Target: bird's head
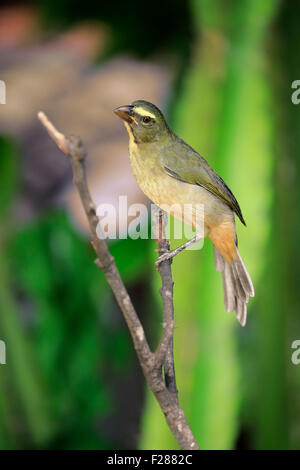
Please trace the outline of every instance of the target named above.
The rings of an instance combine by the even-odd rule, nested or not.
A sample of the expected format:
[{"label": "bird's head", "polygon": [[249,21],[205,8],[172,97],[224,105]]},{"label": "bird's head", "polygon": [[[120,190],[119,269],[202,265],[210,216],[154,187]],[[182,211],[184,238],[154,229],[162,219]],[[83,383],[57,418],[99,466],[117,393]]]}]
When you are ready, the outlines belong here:
[{"label": "bird's head", "polygon": [[136,100],[131,105],[121,106],[114,110],[115,114],[124,120],[125,126],[130,136],[132,135],[136,143],[144,143],[156,141],[169,134],[170,131],[161,112],[156,106],[149,102],[142,100]]}]

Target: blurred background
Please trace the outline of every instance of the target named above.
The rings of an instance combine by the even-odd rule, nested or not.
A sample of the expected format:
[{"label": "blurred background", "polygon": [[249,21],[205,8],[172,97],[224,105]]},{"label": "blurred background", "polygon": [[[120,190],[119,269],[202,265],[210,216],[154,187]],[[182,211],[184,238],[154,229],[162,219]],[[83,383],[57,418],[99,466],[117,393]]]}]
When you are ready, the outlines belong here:
[{"label": "blurred background", "polygon": [[[233,315],[225,314],[220,274],[214,271],[212,245],[206,240],[203,250],[185,252],[174,259],[173,270],[175,285],[175,359],[180,401],[201,449],[300,449],[300,365],[292,364],[292,342],[300,338],[300,226],[299,222],[300,192],[298,181],[300,174],[300,107],[291,103],[292,82],[300,78],[299,62],[300,3],[296,1],[224,0],[189,0],[92,2],[39,0],[0,3],[0,79],[6,82],[6,104],[0,104],[0,339],[6,343],[6,364],[0,365],[0,448],[5,449],[172,449],[178,448],[153,397],[148,392],[125,324],[101,272],[96,267],[82,208],[72,185],[70,166],[36,118],[37,111],[44,110],[62,132],[80,135],[88,151],[88,177],[94,201],[117,203],[119,195],[128,195],[128,202],[146,202],[130,171],[128,156],[128,137],[120,121],[113,114],[111,109],[140,98],[152,101],[164,111],[171,127],[208,159],[231,188],[240,203],[248,228],[238,223],[239,248],[255,284],[256,298],[250,302],[247,327],[241,328]],[[154,267],[155,241],[126,239],[110,242],[110,248],[142,320],[151,346],[156,347],[161,330],[162,314],[158,290],[161,283]]]}]

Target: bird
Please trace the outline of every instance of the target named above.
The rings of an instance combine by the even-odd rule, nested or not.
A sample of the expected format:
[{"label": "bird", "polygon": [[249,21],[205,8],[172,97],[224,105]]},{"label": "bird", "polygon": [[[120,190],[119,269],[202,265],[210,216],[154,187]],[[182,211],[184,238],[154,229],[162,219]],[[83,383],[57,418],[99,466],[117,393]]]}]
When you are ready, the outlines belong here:
[{"label": "bird", "polygon": [[146,100],[136,100],[129,105],[121,106],[114,109],[114,113],[123,120],[126,129],[129,135],[129,152],[130,164],[135,177],[141,189],[150,200],[163,209],[170,208],[168,213],[182,220],[182,208],[184,204],[190,204],[191,210],[185,217],[184,221],[193,226],[196,232],[200,231],[200,225],[197,216],[197,208],[201,204],[203,208],[204,237],[208,237],[214,245],[214,253],[215,267],[222,275],[225,308],[227,312],[236,312],[237,319],[241,325],[245,327],[247,316],[247,304],[250,297],[254,297],[254,287],[250,276],[238,250],[235,216],[246,226],[240,207],[234,195],[222,178],[217,174],[203,157],[171,130],[159,108]]}]

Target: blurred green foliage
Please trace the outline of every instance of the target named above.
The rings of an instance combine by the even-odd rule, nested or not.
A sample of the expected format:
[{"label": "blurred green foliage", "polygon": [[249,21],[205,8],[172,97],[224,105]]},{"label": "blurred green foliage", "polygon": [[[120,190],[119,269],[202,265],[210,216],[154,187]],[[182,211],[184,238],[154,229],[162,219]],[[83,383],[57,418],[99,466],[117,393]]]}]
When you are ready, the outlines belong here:
[{"label": "blurred green foliage", "polygon": [[[298,409],[298,398],[289,404],[289,396],[299,390],[299,375],[290,361],[290,345],[299,330],[299,301],[294,281],[299,278],[299,273],[291,275],[289,267],[299,248],[290,244],[292,256],[288,255],[289,238],[296,240],[294,229],[289,230],[290,210],[297,210],[296,195],[297,188],[296,179],[288,182],[287,174],[297,172],[299,161],[296,151],[299,147],[286,141],[298,133],[299,110],[290,102],[290,88],[299,68],[296,62],[291,40],[287,49],[294,68],[287,78],[281,67],[285,56],[279,58],[274,49],[270,51],[271,23],[278,13],[279,2],[262,3],[258,1],[232,2],[232,8],[226,11],[223,1],[210,2],[204,1],[193,1],[195,24],[198,34],[193,47],[192,64],[187,71],[180,95],[174,100],[171,119],[177,133],[205,155],[213,155],[210,160],[238,196],[241,206],[247,208],[246,217],[248,228],[238,230],[240,249],[252,275],[256,288],[256,298],[250,306],[247,332],[242,331],[225,316],[218,274],[214,272],[211,247],[206,246],[202,253],[185,253],[174,261],[176,320],[176,360],[180,397],[201,448],[231,448],[236,445],[264,449],[299,448],[297,417],[291,410]],[[148,412],[145,416],[145,432],[140,448],[164,447],[172,449],[176,444],[164,424],[158,407],[148,393]],[[285,10],[284,24],[295,41],[299,8],[295,6]],[[283,122],[288,113],[292,128],[284,128],[289,137],[283,133]],[[287,322],[293,323],[294,331],[287,329]],[[287,144],[295,154],[287,153]],[[298,320],[290,318],[294,312]],[[282,163],[283,156],[289,163]],[[299,267],[296,262],[292,271]]]},{"label": "blurred green foliage", "polygon": [[[299,370],[290,361],[292,340],[299,338],[300,192],[298,181],[300,174],[300,108],[291,104],[291,82],[299,77],[299,53],[296,47],[300,25],[300,9],[297,3],[228,0],[153,3],[148,5],[133,1],[130,5],[120,2],[118,8],[108,4],[54,2],[44,0],[37,3],[47,26],[58,29],[74,21],[91,17],[100,19],[111,28],[113,38],[106,55],[129,51],[141,56],[175,55],[177,75],[170,96],[168,119],[175,131],[203,154],[228,183],[240,202],[248,227],[238,226],[239,247],[254,281],[257,295],[250,305],[247,328],[241,330],[232,314],[225,315],[220,275],[214,269],[211,244],[206,240],[203,250],[184,252],[173,261],[175,287],[175,359],[180,401],[197,440],[203,449],[259,448],[263,449],[300,448]],[[104,423],[115,415],[118,396],[111,391],[114,377],[126,377],[136,365],[131,340],[102,275],[94,264],[94,253],[87,240],[77,233],[65,212],[51,210],[24,226],[16,225],[10,210],[18,189],[18,150],[6,138],[0,139],[0,338],[7,343],[7,359],[12,367],[0,366],[0,448],[114,448],[122,446],[106,430]],[[159,294],[160,279],[154,272],[154,242],[128,239],[111,243],[111,249],[124,279],[145,318],[150,344],[156,345],[161,321]],[[137,445],[143,449],[173,449],[177,446],[152,395],[148,391],[143,408]],[[134,289],[142,283],[148,290],[144,298]],[[135,397],[129,397],[128,407],[135,407]]]}]

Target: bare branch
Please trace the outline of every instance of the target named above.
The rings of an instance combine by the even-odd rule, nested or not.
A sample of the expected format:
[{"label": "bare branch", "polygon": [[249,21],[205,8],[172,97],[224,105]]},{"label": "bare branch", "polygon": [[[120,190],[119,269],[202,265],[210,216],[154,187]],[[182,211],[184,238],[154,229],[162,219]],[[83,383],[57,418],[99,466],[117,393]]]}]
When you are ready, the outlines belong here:
[{"label": "bare branch", "polygon": [[38,117],[44,126],[47,130],[50,136],[55,142],[58,146],[65,154],[68,154],[67,146],[67,142],[65,136],[56,129],[53,125],[48,119],[44,112],[38,112]]},{"label": "bare branch", "polygon": [[[173,285],[171,273],[171,261],[167,260],[161,263],[158,269],[162,278],[162,287],[161,292],[164,310],[164,328],[162,340],[156,353],[152,353],[148,344],[143,327],[134,308],[117,268],[114,260],[109,251],[105,240],[97,236],[98,225],[98,219],[93,201],[90,194],[87,182],[85,168],[85,154],[81,140],[77,137],[64,135],[57,130],[44,113],[41,112],[37,115],[51,137],[62,151],[70,157],[72,166],[74,183],[77,187],[82,204],[87,217],[92,235],[92,244],[98,257],[96,263],[103,272],[121,310],[130,332],[139,361],[148,384],[156,398],[164,414],[170,429],[181,448],[187,450],[197,450],[199,447],[189,427],[184,414],[178,403],[174,370],[173,349],[174,312],[173,305]],[[160,249],[165,250],[170,248],[166,239],[162,236]],[[164,366],[165,381],[162,374],[162,366]]]},{"label": "bare branch", "polygon": [[[162,298],[164,319],[163,322],[163,335],[161,341],[155,354],[156,361],[160,364],[163,363],[165,383],[169,391],[176,394],[178,393],[176,385],[173,346],[174,324],[173,284],[171,267],[172,259],[167,259],[157,265],[157,268],[162,280],[162,288],[159,290]],[[161,209],[158,209],[156,220],[158,227],[154,229],[158,234],[158,246],[159,256],[163,253],[169,252],[170,246],[169,242],[166,238],[165,231],[165,226],[167,222],[166,216]]]}]

